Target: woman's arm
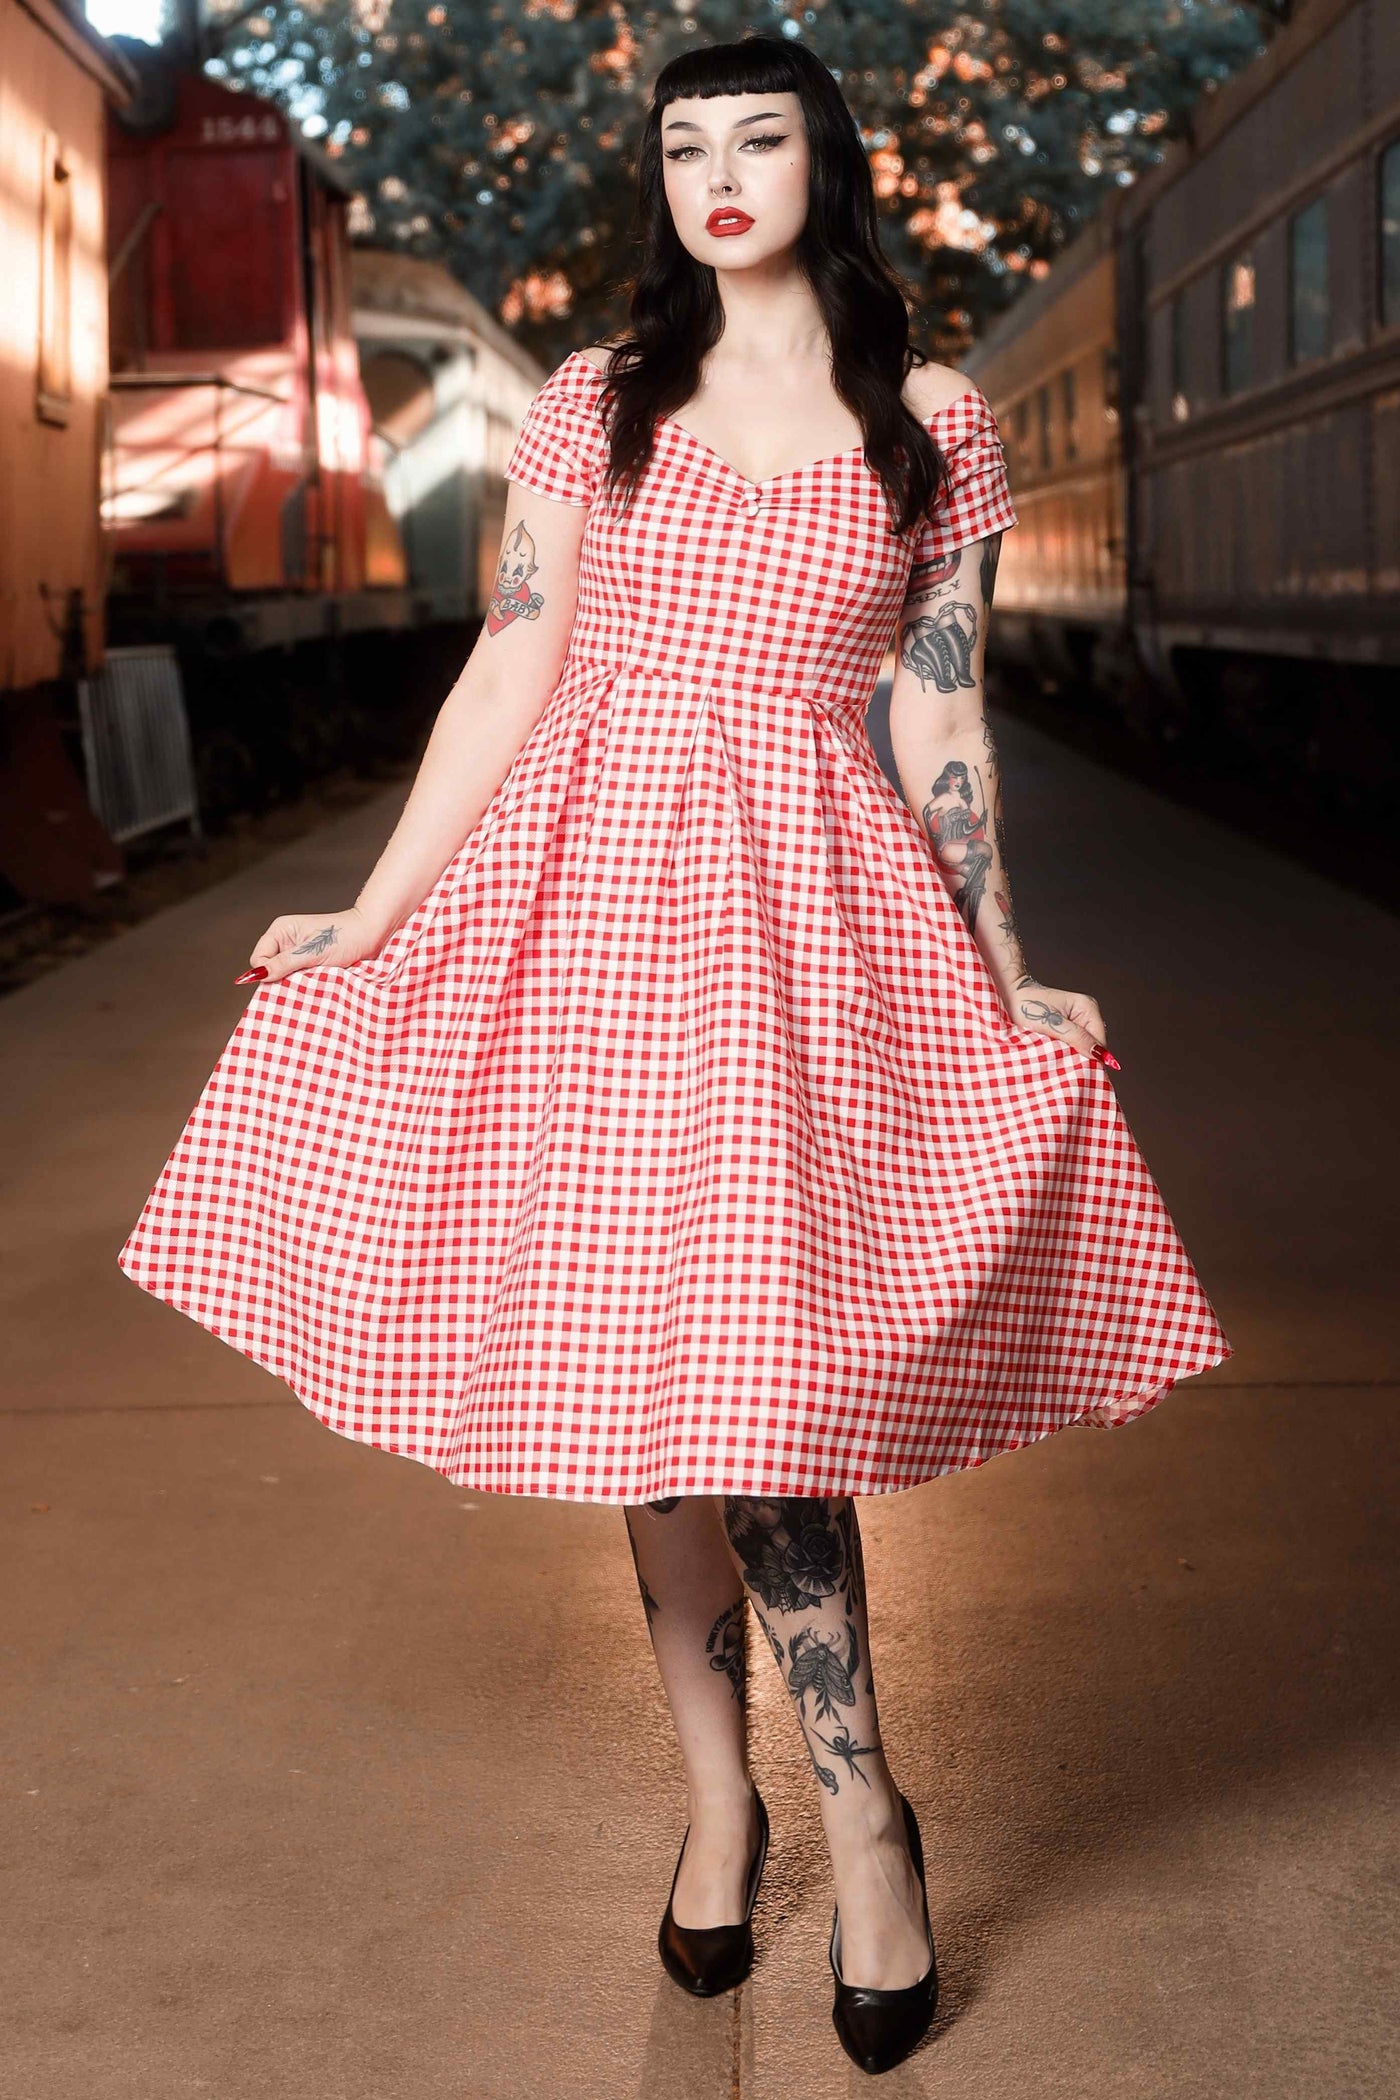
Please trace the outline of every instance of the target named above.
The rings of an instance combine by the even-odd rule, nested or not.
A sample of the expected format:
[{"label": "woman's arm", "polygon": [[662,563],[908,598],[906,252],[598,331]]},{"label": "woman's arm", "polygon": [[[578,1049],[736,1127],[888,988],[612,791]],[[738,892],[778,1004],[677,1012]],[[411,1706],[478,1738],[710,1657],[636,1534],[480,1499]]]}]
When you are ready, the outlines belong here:
[{"label": "woman's arm", "polygon": [[1020,1027],[1064,1038],[1088,1054],[1105,1039],[1099,1008],[1090,997],[1043,985],[1028,968],[1016,919],[1006,860],[1000,764],[985,710],[984,675],[986,640],[1002,534],[997,532],[914,567],[900,616],[890,711],[891,744],[905,797],[930,842],[946,884],[997,985],[1008,1013]]},{"label": "woman's arm", "polygon": [[985,643],[1001,537],[999,532],[914,568],[899,619],[896,670],[889,709],[891,742],[905,797],[928,837],[948,887],[1013,1013],[1016,988],[1030,978],[1010,901],[1002,821],[1000,767],[984,709]]},{"label": "woman's arm", "polygon": [[574,618],[586,506],[554,500],[510,482],[496,580],[487,617],[461,673],[441,707],[400,820],[356,901],[357,908],[377,946],[418,906],[484,814],[557,684]]},{"label": "woman's arm", "polygon": [[252,950],[249,969],[234,982],[276,981],[301,969],[347,965],[377,954],[390,934],[416,910],[484,814],[557,685],[574,619],[587,502],[559,500],[511,482],[497,572],[487,617],[461,673],[438,713],[402,815],[353,907],[345,910],[283,914],[271,922]]}]

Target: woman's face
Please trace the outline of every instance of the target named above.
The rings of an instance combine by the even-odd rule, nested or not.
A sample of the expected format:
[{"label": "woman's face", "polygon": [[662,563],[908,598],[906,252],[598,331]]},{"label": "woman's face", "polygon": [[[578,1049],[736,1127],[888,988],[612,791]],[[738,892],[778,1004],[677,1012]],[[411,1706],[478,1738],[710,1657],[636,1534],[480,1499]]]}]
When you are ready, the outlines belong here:
[{"label": "woman's face", "polygon": [[666,194],[680,241],[697,260],[722,270],[743,269],[779,256],[797,241],[807,216],[809,164],[807,140],[798,96],[792,92],[674,100],[662,112],[660,132]]}]

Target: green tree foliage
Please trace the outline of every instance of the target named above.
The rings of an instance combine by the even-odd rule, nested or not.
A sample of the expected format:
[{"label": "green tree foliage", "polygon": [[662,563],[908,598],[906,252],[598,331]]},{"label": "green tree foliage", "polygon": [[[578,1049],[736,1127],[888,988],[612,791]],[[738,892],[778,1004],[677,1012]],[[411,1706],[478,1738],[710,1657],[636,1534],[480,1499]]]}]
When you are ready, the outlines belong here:
[{"label": "green tree foliage", "polygon": [[987,318],[1044,268],[1114,187],[1131,182],[1185,126],[1196,100],[1260,51],[1286,0],[978,0],[942,8],[917,0],[668,0],[644,6],[589,0],[274,0],[215,34],[219,77],[276,99],[303,121],[363,195],[358,231],[372,243],[439,259],[548,359],[617,325],[631,256],[633,154],[642,110],[658,67],[679,49],[760,29],[802,37],[834,71],[863,131],[881,200],[885,246],[912,289],[932,353],[956,360]]}]

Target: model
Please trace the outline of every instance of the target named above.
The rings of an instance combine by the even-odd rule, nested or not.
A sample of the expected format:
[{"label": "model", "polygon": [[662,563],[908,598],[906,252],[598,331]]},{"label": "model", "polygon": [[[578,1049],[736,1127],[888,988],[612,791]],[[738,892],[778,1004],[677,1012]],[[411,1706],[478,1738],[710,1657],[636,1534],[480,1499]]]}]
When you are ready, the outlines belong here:
[{"label": "model", "polygon": [[[568,355],[535,397],[513,452],[498,580],[484,628],[435,726],[401,820],[352,909],[279,916],[251,951],[257,987],[118,1259],[129,1277],[275,1373],[333,1430],[417,1460],[474,1489],[621,1505],[685,1771],[691,1815],[658,1940],[669,1973],[697,1994],[732,1988],[748,1971],[768,1820],[746,1762],[743,1616],[751,1603],[792,1697],[819,1789],[837,1899],[829,1953],[841,2043],[871,2073],[898,2063],[929,2027],[938,1988],[917,1822],[882,1753],[854,1497],[902,1490],[1079,1423],[1122,1424],[1231,1351],[1114,1097],[1097,1003],[1030,975],[1010,903],[996,750],[983,713],[983,660],[1001,533],[1015,523],[994,416],[979,389],[911,348],[906,298],[879,250],[871,175],[855,123],[829,71],[800,45],[763,37],[687,52],[659,73],[639,152],[641,254],[624,338]],[[880,772],[863,718],[893,640],[892,738],[907,804]]]}]

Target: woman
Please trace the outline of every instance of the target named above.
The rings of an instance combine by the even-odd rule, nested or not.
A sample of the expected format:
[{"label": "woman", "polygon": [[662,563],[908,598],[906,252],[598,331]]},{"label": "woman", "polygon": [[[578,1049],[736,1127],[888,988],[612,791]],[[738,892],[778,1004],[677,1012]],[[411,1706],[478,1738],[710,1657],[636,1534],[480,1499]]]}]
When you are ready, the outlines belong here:
[{"label": "woman", "polygon": [[[623,341],[570,354],[536,396],[514,451],[498,581],[483,632],[440,715],[400,823],[352,910],[278,917],[252,950],[255,993],[119,1259],[128,1275],[282,1376],[327,1425],[482,1489],[621,1504],[686,1775],[690,1816],[658,1942],[669,1973],[698,1994],[732,1987],[747,1972],[768,1821],[746,1763],[743,1617],[751,1603],[791,1695],[816,1777],[834,1878],[834,2018],[847,2053],[873,2073],[907,2055],[932,2019],[937,1981],[916,1820],[881,1751],[855,1502],[973,1464],[1074,1422],[1121,1423],[1230,1351],[1114,1099],[1095,1000],[1036,981],[1020,951],[1002,846],[999,764],[981,700],[987,624],[1001,533],[1014,522],[994,418],[980,390],[911,350],[905,301],[878,248],[871,177],[855,125],[828,71],[799,45],[757,37],[680,56],[659,74],[639,156],[642,255]],[[888,643],[898,633],[890,728],[908,807],[882,777],[862,721]]]}]

